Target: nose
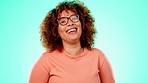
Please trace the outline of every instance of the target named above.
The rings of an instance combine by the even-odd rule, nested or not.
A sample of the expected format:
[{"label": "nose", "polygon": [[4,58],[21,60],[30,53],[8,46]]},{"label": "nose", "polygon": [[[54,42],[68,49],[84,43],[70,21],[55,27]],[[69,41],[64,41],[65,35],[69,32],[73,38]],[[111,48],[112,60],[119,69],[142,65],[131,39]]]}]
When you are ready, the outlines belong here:
[{"label": "nose", "polygon": [[73,23],[69,18],[68,21],[67,25],[69,26],[73,25]]}]

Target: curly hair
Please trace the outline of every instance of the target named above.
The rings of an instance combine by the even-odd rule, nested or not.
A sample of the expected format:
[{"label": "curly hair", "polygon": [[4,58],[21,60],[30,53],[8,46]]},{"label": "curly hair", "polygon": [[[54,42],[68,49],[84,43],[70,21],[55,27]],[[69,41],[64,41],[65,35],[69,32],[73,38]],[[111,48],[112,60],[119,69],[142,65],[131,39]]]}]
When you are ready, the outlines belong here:
[{"label": "curly hair", "polygon": [[91,49],[94,44],[94,38],[96,31],[96,29],[94,27],[94,18],[91,16],[90,11],[86,6],[83,5],[85,4],[79,1],[65,1],[60,3],[55,7],[57,8],[55,8],[48,12],[48,13],[44,19],[40,27],[41,40],[43,47],[45,47],[47,51],[51,52],[52,51],[56,50],[56,49],[60,51],[63,49],[63,46],[61,38],[57,35],[59,35],[58,32],[58,21],[57,23],[58,15],[64,10],[68,10],[72,11],[77,14],[79,15],[79,19],[81,23],[82,27],[82,33],[80,39],[80,43],[82,48],[87,47],[85,48]]}]

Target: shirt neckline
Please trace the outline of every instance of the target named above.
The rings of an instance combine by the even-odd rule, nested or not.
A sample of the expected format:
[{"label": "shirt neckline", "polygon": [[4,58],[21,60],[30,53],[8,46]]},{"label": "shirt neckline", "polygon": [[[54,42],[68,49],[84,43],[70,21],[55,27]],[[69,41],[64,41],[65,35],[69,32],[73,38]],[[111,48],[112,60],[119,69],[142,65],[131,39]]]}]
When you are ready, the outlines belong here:
[{"label": "shirt neckline", "polygon": [[82,57],[86,55],[88,51],[88,49],[86,48],[83,49],[85,50],[81,53],[77,55],[71,55],[64,51],[61,52],[62,54],[72,59],[74,59]]}]

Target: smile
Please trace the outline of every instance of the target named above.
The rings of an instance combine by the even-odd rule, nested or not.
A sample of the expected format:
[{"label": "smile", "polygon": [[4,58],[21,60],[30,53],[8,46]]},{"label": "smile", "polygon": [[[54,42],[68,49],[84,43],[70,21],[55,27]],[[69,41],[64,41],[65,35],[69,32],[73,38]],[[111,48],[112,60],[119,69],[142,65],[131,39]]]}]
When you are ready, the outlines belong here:
[{"label": "smile", "polygon": [[65,32],[67,33],[68,33],[68,34],[72,32],[76,32],[77,30],[77,28],[73,28],[69,29]]}]

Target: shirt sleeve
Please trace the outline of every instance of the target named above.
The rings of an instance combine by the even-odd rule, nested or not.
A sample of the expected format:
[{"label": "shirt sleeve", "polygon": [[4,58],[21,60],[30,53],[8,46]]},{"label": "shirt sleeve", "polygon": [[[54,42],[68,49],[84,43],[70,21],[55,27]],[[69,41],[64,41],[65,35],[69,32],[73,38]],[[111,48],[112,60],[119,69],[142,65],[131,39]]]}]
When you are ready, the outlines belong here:
[{"label": "shirt sleeve", "polygon": [[99,73],[101,81],[101,83],[115,83],[115,81],[113,75],[112,69],[110,64],[105,55],[101,52],[99,58],[99,68],[100,72]]},{"label": "shirt sleeve", "polygon": [[47,60],[45,55],[42,55],[36,63],[33,68],[30,75],[29,82],[30,83],[48,83],[48,81],[50,77],[49,69],[49,65],[47,64]]}]

